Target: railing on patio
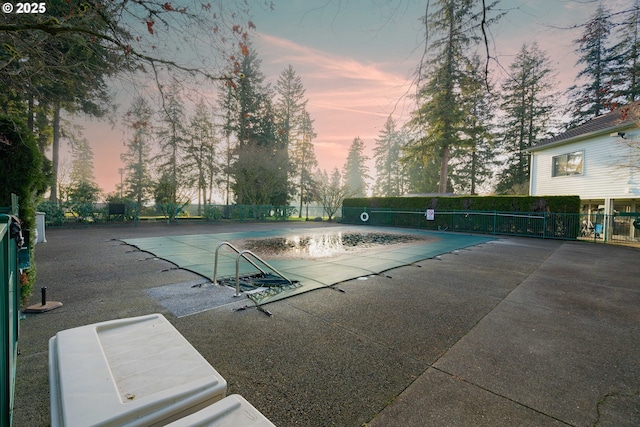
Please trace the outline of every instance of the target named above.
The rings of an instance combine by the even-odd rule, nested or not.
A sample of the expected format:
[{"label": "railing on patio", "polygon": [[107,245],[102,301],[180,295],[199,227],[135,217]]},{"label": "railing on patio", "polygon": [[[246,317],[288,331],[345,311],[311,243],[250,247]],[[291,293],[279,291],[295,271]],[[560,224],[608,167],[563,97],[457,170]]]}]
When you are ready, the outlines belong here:
[{"label": "railing on patio", "polygon": [[[636,244],[640,243],[640,212],[622,212],[611,215],[601,215],[601,221],[596,223],[603,225],[604,236],[600,236],[605,242],[629,244]],[[598,215],[595,215],[598,221]]]}]

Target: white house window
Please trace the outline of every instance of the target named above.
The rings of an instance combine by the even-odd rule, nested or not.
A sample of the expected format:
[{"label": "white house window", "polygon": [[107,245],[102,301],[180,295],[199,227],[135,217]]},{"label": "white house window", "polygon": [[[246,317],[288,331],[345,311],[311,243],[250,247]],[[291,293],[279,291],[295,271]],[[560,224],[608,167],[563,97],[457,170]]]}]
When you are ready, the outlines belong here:
[{"label": "white house window", "polygon": [[583,172],[584,151],[577,151],[575,152],[569,153],[553,157],[553,169],[552,174],[553,177],[560,176],[581,175]]}]

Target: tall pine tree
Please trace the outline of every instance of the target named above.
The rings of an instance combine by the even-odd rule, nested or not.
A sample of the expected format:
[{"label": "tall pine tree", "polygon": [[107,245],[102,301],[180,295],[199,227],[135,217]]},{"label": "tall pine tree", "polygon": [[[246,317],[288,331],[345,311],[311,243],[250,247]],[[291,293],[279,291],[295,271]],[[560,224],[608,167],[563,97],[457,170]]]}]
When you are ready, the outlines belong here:
[{"label": "tall pine tree", "polygon": [[573,41],[577,46],[576,53],[580,56],[576,65],[583,65],[583,68],[576,77],[584,79],[584,83],[580,85],[573,85],[567,90],[570,98],[570,111],[571,121],[567,124],[569,128],[579,125],[593,118],[609,112],[613,108],[616,96],[614,85],[615,65],[613,51],[609,39],[612,27],[609,11],[600,4],[595,13],[587,23],[581,37]]},{"label": "tall pine tree", "polygon": [[509,69],[510,77],[502,85],[503,98],[501,107],[505,114],[498,142],[501,153],[504,158],[503,162],[504,166],[499,173],[499,181],[496,188],[497,193],[507,193],[526,194],[528,188],[530,167],[529,162],[529,155],[524,151],[543,138],[549,136],[550,122],[553,115],[555,102],[553,71],[548,57],[534,42],[530,45],[524,43]]},{"label": "tall pine tree", "polygon": [[468,68],[461,82],[461,100],[465,115],[463,126],[464,130],[462,144],[454,149],[453,154],[451,179],[456,193],[478,194],[480,188],[486,185],[493,174],[493,169],[496,163],[494,159],[494,137],[491,131],[491,123],[493,119],[493,97],[490,90],[487,86],[487,78],[481,68],[479,57],[474,56],[468,65]]},{"label": "tall pine tree", "polygon": [[211,113],[202,98],[196,105],[194,114],[191,118],[188,132],[189,136],[185,151],[185,165],[187,169],[191,170],[192,184],[195,184],[198,191],[198,214],[202,214],[202,205],[208,201],[210,202],[213,184],[218,168],[216,161],[216,152],[217,140]]},{"label": "tall pine tree", "polygon": [[93,162],[94,156],[93,151],[86,137],[85,138],[80,127],[76,127],[66,135],[68,137],[72,159],[70,178],[71,186],[77,186],[81,184],[89,184],[96,187],[94,172],[94,166]]},{"label": "tall pine tree", "polygon": [[172,87],[168,93],[163,96],[163,108],[161,113],[160,126],[157,133],[160,153],[155,158],[158,171],[160,175],[159,184],[156,189],[156,203],[167,206],[169,214],[168,218],[171,222],[175,218],[177,207],[183,205],[186,201],[179,195],[185,183],[180,170],[184,154],[184,150],[187,140],[187,133],[184,126],[185,120],[185,112],[183,103],[176,88]]},{"label": "tall pine tree", "polygon": [[316,134],[313,128],[313,123],[308,112],[304,110],[302,116],[302,121],[300,127],[301,136],[294,148],[293,157],[294,170],[298,177],[297,189],[299,197],[299,218],[302,218],[302,207],[304,202],[309,203],[312,197],[313,181],[312,172],[318,165],[313,143]]},{"label": "tall pine tree", "polygon": [[127,150],[120,157],[125,166],[126,176],[124,184],[126,189],[126,196],[136,201],[139,210],[147,200],[148,201],[152,193],[153,189],[152,179],[150,170],[152,134],[152,112],[150,107],[145,99],[141,97],[136,97],[126,114],[124,120],[124,124],[131,129],[132,134],[129,140],[126,144]]},{"label": "tall pine tree", "polygon": [[373,191],[374,195],[387,197],[400,196],[404,191],[404,183],[405,179],[403,165],[400,160],[402,141],[401,133],[396,128],[396,123],[390,115],[381,130],[374,149],[374,156],[376,171],[376,179]]},{"label": "tall pine tree", "polygon": [[282,148],[285,159],[284,163],[287,168],[288,180],[300,182],[300,168],[293,165],[299,160],[295,158],[296,152],[300,151],[297,146],[303,143],[302,125],[305,118],[307,101],[305,98],[305,90],[300,77],[290,64],[281,74],[276,83],[275,90],[279,97],[275,105],[275,113],[278,129],[277,135],[278,145]]},{"label": "tall pine tree", "polygon": [[288,196],[287,177],[287,161],[288,155],[282,142],[277,140],[275,118],[272,102],[273,90],[266,82],[265,76],[260,68],[261,62],[253,48],[245,46],[237,71],[238,81],[233,83],[232,95],[235,101],[227,105],[233,109],[234,118],[230,123],[236,136],[235,158],[231,166],[232,188],[238,204],[262,205],[266,204],[283,205],[287,203]]},{"label": "tall pine tree", "polygon": [[418,80],[427,82],[420,86],[417,95],[418,109],[413,113],[409,125],[421,136],[407,147],[407,158],[417,160],[424,169],[435,160],[439,161],[438,193],[446,193],[450,188],[449,166],[452,150],[464,144],[461,136],[465,115],[460,97],[462,80],[467,66],[470,49],[480,40],[477,34],[486,11],[491,10],[495,3],[479,9],[473,0],[437,0],[436,10],[424,18],[430,33],[428,39],[434,40],[429,45],[431,66],[418,69]]},{"label": "tall pine tree", "polygon": [[355,137],[348,151],[347,158],[343,170],[343,179],[350,195],[354,197],[366,197],[367,188],[366,179],[369,178],[366,162],[368,158],[364,153],[364,141],[359,137]]},{"label": "tall pine tree", "polygon": [[613,49],[615,61],[615,72],[614,83],[616,94],[619,94],[622,102],[633,102],[640,99],[640,0],[635,0],[633,8],[625,16],[625,20],[619,28],[617,32],[620,41],[615,45]]}]

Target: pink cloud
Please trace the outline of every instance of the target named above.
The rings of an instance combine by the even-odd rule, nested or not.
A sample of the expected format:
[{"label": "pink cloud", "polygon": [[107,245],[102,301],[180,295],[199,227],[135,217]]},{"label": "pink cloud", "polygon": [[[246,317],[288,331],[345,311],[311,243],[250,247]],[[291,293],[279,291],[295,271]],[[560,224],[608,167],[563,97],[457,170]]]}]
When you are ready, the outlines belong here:
[{"label": "pink cloud", "polygon": [[303,82],[308,100],[308,109],[312,118],[317,135],[315,146],[320,168],[330,171],[335,167],[341,169],[345,161],[348,148],[355,137],[361,137],[365,143],[365,154],[371,157],[376,138],[390,113],[406,112],[410,109],[403,108],[403,101],[397,101],[404,98],[411,84],[411,77],[403,75],[410,67],[405,64],[391,64],[387,62],[364,62],[301,45],[292,41],[261,33],[257,40],[257,46],[260,56],[263,60],[263,71],[275,80],[288,65],[292,66]]}]

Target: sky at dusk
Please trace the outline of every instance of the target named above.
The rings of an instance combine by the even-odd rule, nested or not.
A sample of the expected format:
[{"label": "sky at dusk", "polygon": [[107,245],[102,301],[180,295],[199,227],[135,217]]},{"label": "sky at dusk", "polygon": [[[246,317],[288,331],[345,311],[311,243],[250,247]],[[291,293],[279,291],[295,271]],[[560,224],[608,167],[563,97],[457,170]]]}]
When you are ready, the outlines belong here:
[{"label": "sky at dusk", "polygon": [[[329,172],[336,167],[341,169],[345,162],[348,148],[355,137],[363,138],[365,145],[365,154],[372,158],[375,141],[390,114],[401,126],[414,108],[410,95],[416,91],[412,84],[414,71],[423,52],[424,30],[420,18],[425,12],[427,0],[325,0],[321,1],[274,0],[275,10],[252,9],[252,20],[257,27],[252,42],[262,62],[262,71],[273,84],[284,69],[290,64],[302,80],[308,100],[307,108],[313,121],[317,137],[314,142],[320,168]],[[597,3],[584,0],[502,0],[502,7],[507,13],[498,24],[490,28],[490,54],[499,61],[492,63],[492,80],[498,82],[504,78],[504,72],[524,43],[537,42],[540,48],[547,53],[557,73],[557,89],[561,92],[574,83],[577,72],[573,41],[581,31],[567,29],[586,21],[595,11]],[[98,183],[105,193],[113,192],[120,181],[118,169],[123,166],[120,160],[126,138],[119,122],[113,126],[107,122],[83,121],[85,136],[93,147],[95,175]],[[628,0],[605,0],[604,5],[614,12],[630,5]],[[130,107],[125,97],[119,96],[119,116]],[[368,164],[372,177],[375,172],[372,159]]]}]

